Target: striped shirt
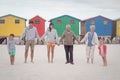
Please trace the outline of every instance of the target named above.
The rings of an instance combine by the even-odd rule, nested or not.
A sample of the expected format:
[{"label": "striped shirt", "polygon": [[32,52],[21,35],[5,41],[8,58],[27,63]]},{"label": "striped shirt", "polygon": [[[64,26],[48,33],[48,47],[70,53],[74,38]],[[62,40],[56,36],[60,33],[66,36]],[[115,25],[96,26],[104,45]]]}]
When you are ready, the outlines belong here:
[{"label": "striped shirt", "polygon": [[39,40],[39,36],[36,28],[33,26],[32,28],[26,27],[26,28],[23,33],[20,39],[22,40],[23,36],[24,38],[25,36],[27,41],[31,40],[35,40],[35,38],[38,38]]},{"label": "striped shirt", "polygon": [[7,41],[8,51],[10,51],[11,49],[15,49],[15,45],[18,43],[14,40],[9,40]]}]

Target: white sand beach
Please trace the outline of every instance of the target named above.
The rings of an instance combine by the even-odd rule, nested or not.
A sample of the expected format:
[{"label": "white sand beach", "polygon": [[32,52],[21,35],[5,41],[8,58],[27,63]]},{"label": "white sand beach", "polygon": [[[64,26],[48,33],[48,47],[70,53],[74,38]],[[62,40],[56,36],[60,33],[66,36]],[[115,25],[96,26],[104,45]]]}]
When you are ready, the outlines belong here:
[{"label": "white sand beach", "polygon": [[86,62],[85,45],[74,45],[74,61],[75,65],[67,64],[65,64],[65,54],[63,45],[57,46],[55,48],[55,52],[54,63],[52,64],[47,63],[47,55],[46,46],[40,45],[36,45],[35,48],[34,64],[30,63],[30,55],[29,53],[28,59],[28,63],[26,64],[24,64],[24,46],[22,45],[17,45],[16,48],[15,65],[13,66],[10,65],[8,52],[7,47],[6,45],[0,45],[0,80],[120,80],[120,45],[118,44],[111,44],[107,45],[107,55],[108,65],[107,67],[103,67],[102,64],[102,60],[98,53],[97,45],[96,47],[94,59],[94,64],[87,64]]}]

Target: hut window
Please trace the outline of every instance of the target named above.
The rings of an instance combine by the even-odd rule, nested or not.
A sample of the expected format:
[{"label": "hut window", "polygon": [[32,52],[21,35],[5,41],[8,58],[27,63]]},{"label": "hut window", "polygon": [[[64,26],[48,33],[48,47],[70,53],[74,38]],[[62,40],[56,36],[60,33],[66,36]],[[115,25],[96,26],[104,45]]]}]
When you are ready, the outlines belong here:
[{"label": "hut window", "polygon": [[57,20],[57,24],[61,24],[63,22],[61,20]]},{"label": "hut window", "polygon": [[95,24],[95,20],[91,20],[91,24],[94,25]]},{"label": "hut window", "polygon": [[0,24],[4,24],[5,22],[5,20],[0,20]]},{"label": "hut window", "polygon": [[40,24],[40,20],[35,20],[35,24]]},{"label": "hut window", "polygon": [[20,22],[20,20],[15,20],[15,24],[19,24]]},{"label": "hut window", "polygon": [[76,22],[73,20],[71,20],[70,23],[73,24]]},{"label": "hut window", "polygon": [[108,21],[106,19],[104,22],[104,25],[107,25],[108,23]]}]

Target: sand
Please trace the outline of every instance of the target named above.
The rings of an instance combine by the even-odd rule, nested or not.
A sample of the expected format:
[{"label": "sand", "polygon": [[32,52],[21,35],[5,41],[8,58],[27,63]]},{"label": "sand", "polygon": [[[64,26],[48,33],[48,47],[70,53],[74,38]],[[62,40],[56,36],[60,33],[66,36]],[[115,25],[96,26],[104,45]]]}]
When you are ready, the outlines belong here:
[{"label": "sand", "polygon": [[86,62],[85,45],[74,45],[74,61],[75,65],[67,64],[65,64],[65,54],[63,45],[57,46],[56,45],[55,50],[54,62],[53,64],[49,63],[47,63],[47,55],[46,46],[40,45],[36,45],[35,48],[34,64],[30,62],[30,52],[28,58],[28,63],[26,64],[24,64],[24,46],[22,45],[17,45],[16,48],[15,65],[13,66],[10,65],[8,52],[7,47],[6,45],[0,45],[0,80],[120,80],[120,45],[118,44],[111,44],[106,46],[108,47],[107,54],[108,65],[107,67],[103,67],[102,64],[102,60],[98,53],[98,51],[97,46],[95,52],[94,64],[87,64]]}]

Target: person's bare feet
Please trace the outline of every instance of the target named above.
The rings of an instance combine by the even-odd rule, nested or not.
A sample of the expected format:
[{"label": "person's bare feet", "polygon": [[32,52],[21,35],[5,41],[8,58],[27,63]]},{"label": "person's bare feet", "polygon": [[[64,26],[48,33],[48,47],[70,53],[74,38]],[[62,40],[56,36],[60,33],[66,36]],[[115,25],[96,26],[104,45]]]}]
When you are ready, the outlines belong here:
[{"label": "person's bare feet", "polygon": [[34,64],[34,61],[32,61],[30,62]]},{"label": "person's bare feet", "polygon": [[50,63],[50,60],[48,60],[48,63]]},{"label": "person's bare feet", "polygon": [[24,61],[25,65],[27,62],[28,61]]},{"label": "person's bare feet", "polygon": [[107,67],[107,64],[104,64],[101,66],[106,67]]},{"label": "person's bare feet", "polygon": [[14,63],[11,63],[11,65],[14,65]]},{"label": "person's bare feet", "polygon": [[51,60],[51,63],[53,63],[53,60]]}]

